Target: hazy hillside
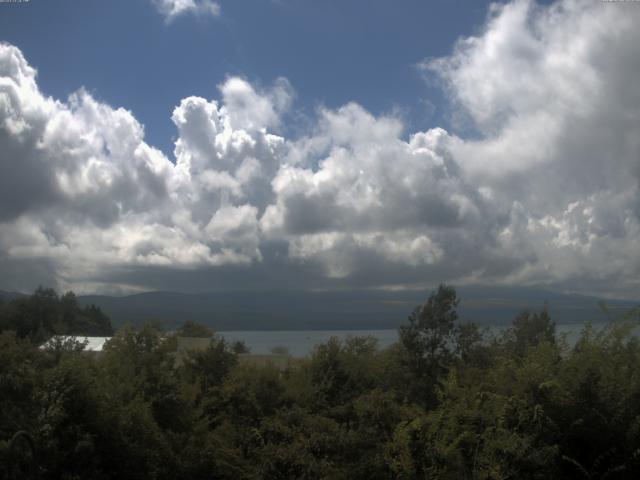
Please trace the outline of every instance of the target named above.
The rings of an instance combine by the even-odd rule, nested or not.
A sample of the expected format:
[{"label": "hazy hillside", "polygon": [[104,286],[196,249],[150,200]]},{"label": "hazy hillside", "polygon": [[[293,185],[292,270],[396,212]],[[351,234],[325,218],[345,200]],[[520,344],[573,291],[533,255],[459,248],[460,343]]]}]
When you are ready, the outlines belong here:
[{"label": "hazy hillside", "polygon": [[0,301],[5,302],[7,302],[20,297],[25,296],[25,294],[17,292],[9,292],[0,290]]},{"label": "hazy hillside", "polygon": [[[428,292],[353,292],[223,292],[192,294],[169,292],[153,292],[121,297],[99,296],[80,296],[80,304],[96,304],[111,318],[115,326],[130,323],[138,324],[147,320],[161,320],[169,329],[187,319],[205,323],[217,330],[283,330],[396,328],[408,315],[415,306],[424,302]],[[553,319],[559,323],[583,323],[590,320],[602,320],[607,317],[600,307],[602,301],[598,298],[576,295],[568,295],[535,289],[511,288],[458,288],[461,303],[459,309],[461,319],[473,320],[481,324],[507,324],[522,310],[543,308],[546,304]],[[609,316],[615,316],[637,305],[634,301],[604,301]]]}]

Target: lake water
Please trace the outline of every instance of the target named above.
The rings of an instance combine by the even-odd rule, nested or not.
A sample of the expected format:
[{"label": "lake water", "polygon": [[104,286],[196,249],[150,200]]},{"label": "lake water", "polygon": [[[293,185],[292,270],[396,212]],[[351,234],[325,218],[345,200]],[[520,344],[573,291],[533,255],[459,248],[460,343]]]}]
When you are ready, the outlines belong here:
[{"label": "lake water", "polygon": [[[384,330],[333,330],[311,331],[233,331],[219,332],[228,342],[243,341],[250,349],[251,353],[258,354],[268,354],[275,347],[285,347],[292,356],[301,357],[308,355],[316,345],[327,342],[331,337],[337,337],[343,340],[351,336],[372,336],[378,340],[378,344],[382,349],[398,341],[398,330],[386,329]],[[575,343],[584,327],[584,324],[560,324],[556,326],[556,335],[567,334],[567,341],[571,344]],[[508,327],[489,327],[492,332],[497,333]],[[605,324],[594,324],[594,328],[602,328]]]}]

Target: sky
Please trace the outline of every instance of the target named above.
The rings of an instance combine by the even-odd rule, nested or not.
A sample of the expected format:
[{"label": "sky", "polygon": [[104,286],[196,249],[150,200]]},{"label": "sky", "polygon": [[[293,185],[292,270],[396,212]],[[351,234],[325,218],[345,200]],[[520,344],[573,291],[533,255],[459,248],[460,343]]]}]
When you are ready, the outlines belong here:
[{"label": "sky", "polygon": [[444,282],[460,285],[532,286],[603,296],[637,298],[640,285],[640,49],[640,3],[587,0],[534,1],[304,0],[32,0],[0,6],[0,289],[30,291],[40,284],[81,293],[124,293],[144,291],[422,289]]}]

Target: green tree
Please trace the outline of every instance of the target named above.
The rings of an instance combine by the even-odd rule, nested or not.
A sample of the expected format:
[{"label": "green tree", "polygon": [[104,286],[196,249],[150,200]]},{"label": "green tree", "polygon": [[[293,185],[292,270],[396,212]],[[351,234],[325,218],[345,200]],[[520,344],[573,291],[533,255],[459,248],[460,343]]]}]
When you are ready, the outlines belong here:
[{"label": "green tree", "polygon": [[186,320],[183,324],[176,332],[177,336],[188,337],[205,338],[209,338],[213,336],[213,331],[208,327],[202,324],[190,320]]},{"label": "green tree", "polygon": [[555,343],[555,322],[552,321],[546,309],[538,313],[534,313],[527,311],[520,313],[514,320],[512,326],[506,333],[506,340],[508,345],[513,348],[516,354],[520,356],[524,355],[527,349],[535,346],[543,342]]},{"label": "green tree", "polygon": [[218,387],[222,384],[225,377],[229,372],[237,363],[237,355],[231,350],[229,346],[223,338],[217,336],[213,336],[207,348],[203,350],[188,350],[183,360],[181,371],[188,382],[196,387],[197,391],[196,398],[201,399],[211,388]]},{"label": "green tree", "polygon": [[236,354],[246,354],[250,353],[250,349],[246,344],[245,342],[241,340],[236,340],[238,341],[233,342],[231,346],[232,351]]},{"label": "green tree", "polygon": [[455,343],[456,323],[458,316],[456,310],[459,300],[453,287],[445,285],[440,285],[436,292],[432,293],[425,304],[416,308],[408,318],[408,323],[400,327],[399,332],[400,341],[404,349],[404,362],[406,367],[413,376],[413,381],[411,387],[414,400],[428,407],[434,407],[437,403],[437,390],[441,380],[446,374],[453,359],[453,352]]},{"label": "green tree", "polygon": [[32,432],[34,428],[38,412],[38,405],[35,399],[38,389],[41,371],[45,369],[47,365],[45,355],[26,340],[18,338],[14,332],[3,332],[0,337],[0,439],[10,439],[17,431],[24,430]]},{"label": "green tree", "polygon": [[92,305],[82,308],[78,305],[76,295],[72,292],[67,292],[60,298],[54,290],[40,287],[31,296],[16,298],[0,309],[0,331],[13,330],[20,338],[29,338],[35,343],[42,343],[54,335],[68,335],[109,336],[113,334],[113,329],[109,318],[97,307]]}]

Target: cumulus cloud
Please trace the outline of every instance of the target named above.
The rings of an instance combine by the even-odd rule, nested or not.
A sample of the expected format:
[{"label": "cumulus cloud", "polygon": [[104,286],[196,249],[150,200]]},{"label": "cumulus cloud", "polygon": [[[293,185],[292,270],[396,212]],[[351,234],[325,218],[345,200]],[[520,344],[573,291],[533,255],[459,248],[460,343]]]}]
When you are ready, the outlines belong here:
[{"label": "cumulus cloud", "polygon": [[491,248],[480,236],[489,240],[484,222],[493,224],[497,221],[488,200],[463,178],[457,165],[444,147],[447,135],[441,128],[413,135],[408,142],[402,140],[403,127],[399,120],[389,117],[376,118],[356,104],[350,104],[335,111],[322,110],[317,129],[310,136],[291,143],[289,153],[292,163],[283,164],[272,182],[277,201],[268,207],[261,220],[264,235],[288,238],[291,242],[290,256],[293,260],[304,261],[320,260],[330,276],[345,276],[366,267],[366,262],[399,263],[412,267],[426,267],[447,260],[447,250],[454,245],[447,238],[455,235],[460,246],[475,241]]},{"label": "cumulus cloud", "polygon": [[567,0],[543,7],[529,0],[519,0],[493,8],[483,34],[459,41],[452,56],[426,62],[423,66],[443,80],[456,107],[473,122],[482,134],[477,141],[454,140],[451,144],[451,152],[472,184],[492,193],[497,202],[510,207],[512,221],[498,237],[507,249],[516,243],[536,259],[518,272],[517,277],[540,281],[576,282],[586,278],[610,281],[618,271],[637,272],[626,279],[628,287],[635,284],[640,265],[633,253],[637,248],[640,142],[635,132],[640,120],[640,90],[633,79],[638,77],[638,52],[631,46],[640,40],[636,26],[640,13],[637,9],[594,2]]},{"label": "cumulus cloud", "polygon": [[[58,284],[67,285],[87,281],[99,285],[101,273],[115,268],[164,267],[189,269],[227,265],[246,265],[260,260],[258,210],[251,202],[262,204],[268,202],[269,182],[278,166],[277,154],[284,140],[267,132],[258,122],[277,123],[276,113],[285,107],[281,81],[263,96],[243,80],[231,79],[219,87],[222,92],[234,90],[234,103],[226,104],[194,97],[185,99],[175,110],[173,117],[181,136],[175,147],[175,164],[158,150],[145,143],[143,127],[130,112],[100,103],[82,89],[63,102],[42,95],[36,84],[36,72],[27,62],[18,48],[3,43],[0,47],[0,137],[3,174],[0,178],[0,264],[8,271],[17,270],[16,264],[48,263]],[[234,115],[247,115],[237,104],[249,106],[255,100],[263,113],[245,130],[235,127]]]},{"label": "cumulus cloud", "polygon": [[263,89],[235,76],[221,83],[217,100],[191,96],[180,101],[171,115],[178,133],[172,160],[145,142],[143,127],[130,112],[100,103],[82,89],[63,102],[41,94],[35,72],[15,46],[0,46],[0,147],[3,174],[0,178],[0,266],[21,284],[55,281],[76,288],[177,288],[176,277],[205,289],[210,285],[241,288],[245,285],[316,287],[429,285],[438,282],[547,285],[587,292],[627,295],[637,292],[640,267],[640,141],[636,131],[640,121],[639,55],[638,51],[640,10],[631,5],[572,0],[542,6],[528,0],[519,0],[491,7],[485,26],[476,36],[459,39],[450,56],[423,61],[424,74],[437,77],[450,98],[456,116],[475,128],[473,137],[435,127],[423,132],[410,132],[399,117],[373,114],[354,102],[335,109],[320,108],[310,128],[294,139],[279,135],[296,93],[284,78]]},{"label": "cumulus cloud", "polygon": [[221,11],[220,3],[211,0],[151,0],[154,5],[157,9],[165,18],[168,23],[178,17],[187,14],[191,14],[201,16],[219,16]]}]

